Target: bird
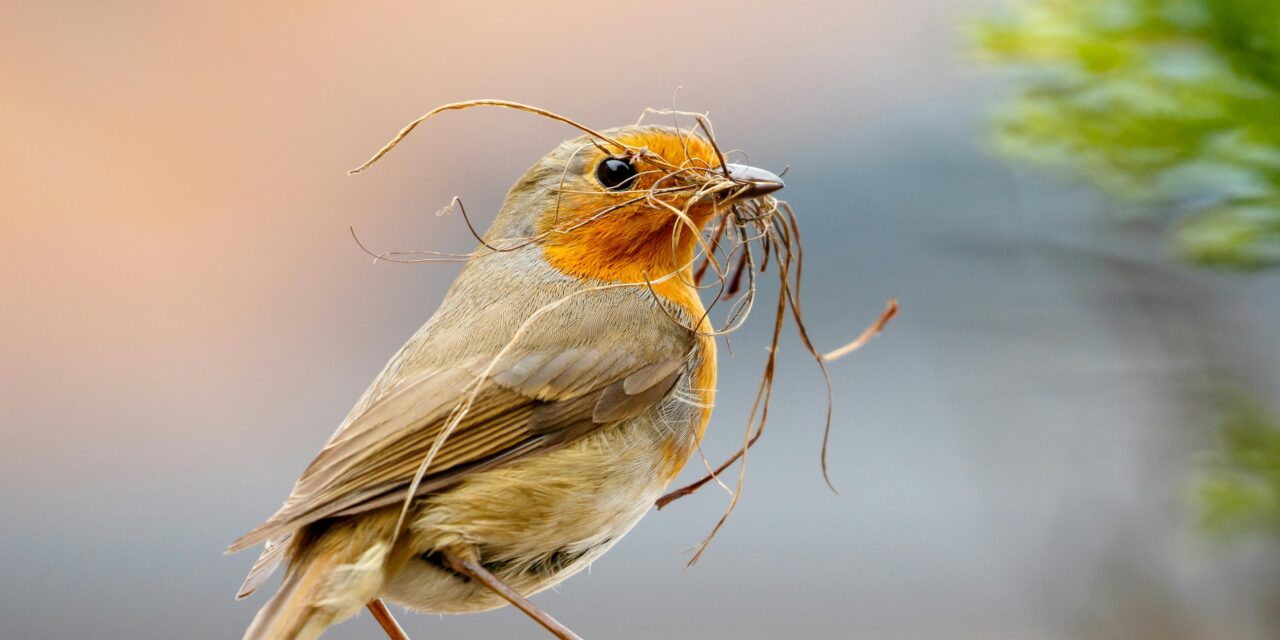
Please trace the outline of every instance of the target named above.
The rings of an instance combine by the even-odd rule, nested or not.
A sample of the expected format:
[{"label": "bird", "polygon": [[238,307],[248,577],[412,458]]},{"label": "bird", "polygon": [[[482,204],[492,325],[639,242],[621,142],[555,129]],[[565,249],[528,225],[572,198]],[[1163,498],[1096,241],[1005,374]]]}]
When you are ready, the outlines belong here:
[{"label": "bird", "polygon": [[715,336],[693,277],[692,264],[707,251],[703,232],[732,206],[761,201],[785,186],[781,178],[763,169],[726,162],[709,133],[657,124],[640,124],[584,133],[561,143],[520,176],[433,315],[396,352],[296,483],[280,510],[228,547],[228,552],[266,545],[237,595],[240,599],[254,592],[281,563],[286,567],[280,588],[255,615],[244,640],[312,639],[368,606],[390,634],[395,632],[383,600],[417,612],[464,615],[513,604],[560,639],[579,636],[527,599],[584,569],[618,542],[643,517],[697,449],[715,404],[717,365]]}]

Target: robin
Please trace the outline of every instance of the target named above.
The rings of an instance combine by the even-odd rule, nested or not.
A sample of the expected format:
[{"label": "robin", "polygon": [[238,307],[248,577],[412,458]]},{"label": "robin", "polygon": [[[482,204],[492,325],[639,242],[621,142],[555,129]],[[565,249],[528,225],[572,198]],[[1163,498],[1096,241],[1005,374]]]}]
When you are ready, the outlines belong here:
[{"label": "robin", "polygon": [[716,345],[690,266],[706,250],[702,229],[732,206],[764,197],[785,186],[779,177],[762,169],[726,163],[710,138],[688,130],[646,124],[592,132],[562,143],[530,168],[511,188],[494,222],[435,312],[392,358],[304,473],[278,513],[231,545],[229,552],[266,543],[238,597],[248,596],[283,560],[288,568],[280,590],[260,609],[244,638],[311,639],[368,605],[390,634],[396,632],[381,600],[429,613],[473,613],[513,604],[560,638],[579,637],[526,599],[582,570],[620,540],[651,507],[697,448],[715,403]]}]

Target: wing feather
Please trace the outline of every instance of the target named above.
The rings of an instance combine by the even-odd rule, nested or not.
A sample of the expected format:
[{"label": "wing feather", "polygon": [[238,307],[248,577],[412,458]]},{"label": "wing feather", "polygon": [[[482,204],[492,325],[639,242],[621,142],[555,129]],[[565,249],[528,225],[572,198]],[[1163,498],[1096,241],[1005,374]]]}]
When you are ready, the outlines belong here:
[{"label": "wing feather", "polygon": [[[537,352],[511,355],[499,361],[492,376],[484,381],[468,412],[442,445],[418,488],[419,495],[435,491],[474,472],[566,445],[600,427],[636,416],[665,399],[684,370],[684,357],[664,357],[648,363],[630,353],[571,348],[555,353]],[[453,411],[466,397],[485,363],[472,362],[465,366],[427,372],[385,394],[340,429],[302,475],[283,507],[270,519],[229,546],[231,552],[264,541],[278,541],[301,527],[328,517],[353,514],[401,501],[424,458],[447,424]]]}]

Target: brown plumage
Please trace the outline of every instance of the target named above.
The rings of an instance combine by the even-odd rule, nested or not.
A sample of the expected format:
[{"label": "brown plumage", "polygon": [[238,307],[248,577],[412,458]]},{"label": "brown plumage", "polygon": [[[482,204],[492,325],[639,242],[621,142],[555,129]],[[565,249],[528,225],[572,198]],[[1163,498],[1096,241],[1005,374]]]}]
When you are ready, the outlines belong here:
[{"label": "brown plumage", "polygon": [[[433,316],[395,355],[307,469],[278,513],[231,545],[230,552],[267,543],[238,595],[250,595],[283,560],[288,563],[283,587],[259,612],[245,638],[313,638],[378,597],[426,612],[457,613],[489,610],[506,602],[493,590],[458,573],[469,557],[524,597],[553,585],[591,563],[633,527],[695,450],[714,404],[715,346],[690,270],[703,226],[734,198],[755,197],[782,186],[770,173],[739,167],[731,180],[715,149],[698,136],[662,127],[628,127],[567,141],[533,166],[512,188],[496,220]],[[601,164],[614,159],[626,162],[635,176],[611,189]],[[711,195],[693,196],[697,186],[713,179],[729,186]]]}]

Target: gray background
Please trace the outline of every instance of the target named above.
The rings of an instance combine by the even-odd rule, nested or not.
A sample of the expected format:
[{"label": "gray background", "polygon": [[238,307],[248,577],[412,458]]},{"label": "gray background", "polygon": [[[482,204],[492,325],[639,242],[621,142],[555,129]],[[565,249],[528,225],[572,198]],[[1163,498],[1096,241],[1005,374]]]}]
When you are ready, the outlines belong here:
[{"label": "gray background", "polygon": [[[4,5],[0,26],[0,69],[10,80],[0,126],[4,147],[0,272],[8,307],[0,319],[0,582],[0,638],[237,638],[263,600],[231,601],[253,554],[222,557],[221,548],[268,514],[384,361],[436,306],[456,267],[373,265],[349,240],[349,223],[375,248],[469,249],[460,220],[430,215],[456,194],[485,222],[519,172],[571,131],[515,113],[466,113],[431,123],[369,175],[342,175],[411,117],[441,102],[491,95],[541,104],[603,128],[631,121],[643,106],[667,106],[679,84],[678,107],[711,111],[721,141],[775,171],[790,164],[785,194],[802,218],[807,257],[807,315],[820,345],[830,348],[857,334],[894,295],[903,311],[879,340],[833,367],[838,403],[830,459],[840,496],[828,492],[819,475],[822,381],[793,338],[783,346],[774,421],[750,457],[743,501],[700,564],[685,571],[687,553],[715,523],[728,498],[713,488],[650,515],[609,556],[537,601],[588,638],[1275,638],[1280,562],[1262,546],[1220,547],[1195,537],[1185,499],[1199,453],[1211,443],[1219,403],[1230,388],[1275,398],[1280,390],[1280,279],[1226,276],[1181,267],[1166,255],[1159,223],[1134,221],[1088,190],[1003,164],[983,150],[985,114],[1003,88],[966,61],[957,25],[998,3],[916,0],[898,3],[493,5],[441,4],[425,7],[200,8]],[[717,460],[738,444],[769,330],[764,312],[732,339],[737,356],[722,358],[719,402],[704,449]],[[400,616],[414,638],[543,637],[533,624],[507,610],[468,617]],[[378,638],[364,615],[325,637]]]}]

